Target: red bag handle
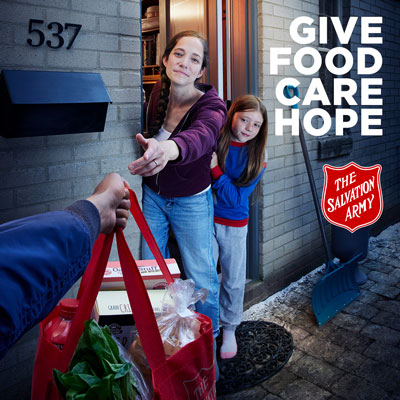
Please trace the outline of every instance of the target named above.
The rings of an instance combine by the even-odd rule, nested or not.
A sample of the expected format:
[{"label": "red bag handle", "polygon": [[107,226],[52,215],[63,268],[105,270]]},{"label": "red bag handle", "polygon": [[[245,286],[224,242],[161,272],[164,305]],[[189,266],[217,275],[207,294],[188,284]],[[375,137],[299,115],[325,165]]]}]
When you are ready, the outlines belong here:
[{"label": "red bag handle", "polygon": [[[150,367],[153,369],[160,365],[166,358],[154,312],[143,281],[135,261],[126,242],[122,229],[117,228],[117,243],[119,257],[128,296],[135,321]],[[100,234],[94,245],[91,259],[82,278],[77,297],[80,301],[77,311],[73,319],[67,342],[62,350],[63,356],[63,364],[62,371],[66,371],[70,362],[84,328],[84,322],[89,319],[101,284],[109,257],[114,237],[114,232],[108,235]],[[129,188],[131,205],[130,210],[135,220],[158,264],[168,284],[172,283],[173,279],[142,212],[135,193]]]},{"label": "red bag handle", "polygon": [[[135,322],[149,365],[152,370],[161,365],[166,359],[165,353],[153,309],[144,284],[136,263],[130,251],[123,233],[122,229],[118,228],[116,232],[117,243],[120,263],[131,307]],[[136,194],[129,188],[131,205],[130,210],[140,230],[159,266],[168,284],[173,283],[173,279],[156,242],[152,234],[139,204]],[[131,290],[135,287],[135,291]]]},{"label": "red bag handle", "polygon": [[94,305],[104,274],[113,242],[114,233],[108,235],[100,234],[94,245],[92,253],[92,257],[83,276],[77,298],[80,300],[77,311],[72,321],[67,341],[62,351],[63,355],[63,364],[62,371],[66,371],[73,355],[80,337],[84,329],[84,322],[90,318],[91,311]]},{"label": "red bag handle", "polygon": [[147,222],[141,209],[136,195],[130,188],[130,197],[131,205],[130,210],[139,228],[158,264],[165,278],[167,283],[170,284],[174,281],[170,272],[155,240],[151,232]]},{"label": "red bag handle", "polygon": [[137,330],[150,367],[152,370],[161,365],[166,359],[165,353],[160,334],[151,303],[144,283],[135,261],[129,249],[121,229],[118,227],[116,236],[120,263],[129,299]]},{"label": "red bag handle", "polygon": [[[109,254],[104,253],[103,249],[105,245],[106,237],[104,234],[100,234],[93,247],[92,252],[91,258],[84,274],[82,277],[81,282],[77,296],[77,299],[81,299],[84,292],[86,288],[90,287],[92,277],[95,272],[97,268],[101,268],[105,262],[107,265]],[[114,233],[108,235],[114,237]],[[111,242],[112,244],[112,239],[109,239]],[[107,247],[109,245],[107,242]],[[107,257],[107,260],[104,259]],[[110,247],[111,250],[111,244]]]}]

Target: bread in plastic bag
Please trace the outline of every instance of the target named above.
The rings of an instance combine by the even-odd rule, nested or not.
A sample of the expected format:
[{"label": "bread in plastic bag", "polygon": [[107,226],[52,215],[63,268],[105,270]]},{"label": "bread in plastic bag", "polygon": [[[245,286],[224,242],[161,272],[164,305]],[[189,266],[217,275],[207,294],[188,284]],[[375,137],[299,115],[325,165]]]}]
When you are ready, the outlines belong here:
[{"label": "bread in plastic bag", "polygon": [[[187,344],[197,339],[200,335],[200,329],[201,323],[193,310],[195,304],[199,301],[204,302],[208,294],[208,290],[204,289],[196,290],[194,282],[192,279],[183,280],[178,278],[173,283],[168,286],[163,301],[161,315],[156,319],[159,329],[166,356],[168,357],[174,354]],[[151,379],[151,371],[149,366],[139,337],[137,337],[132,344],[129,351],[132,355],[134,360],[141,370],[146,380]]]},{"label": "bread in plastic bag", "polygon": [[195,313],[191,310],[198,301],[204,302],[209,292],[205,289],[195,290],[195,285],[192,279],[185,280],[176,279],[173,284],[169,285],[163,304],[162,314],[157,319],[161,337],[167,357],[173,355],[180,349],[200,336],[200,329],[201,323],[198,319]]}]

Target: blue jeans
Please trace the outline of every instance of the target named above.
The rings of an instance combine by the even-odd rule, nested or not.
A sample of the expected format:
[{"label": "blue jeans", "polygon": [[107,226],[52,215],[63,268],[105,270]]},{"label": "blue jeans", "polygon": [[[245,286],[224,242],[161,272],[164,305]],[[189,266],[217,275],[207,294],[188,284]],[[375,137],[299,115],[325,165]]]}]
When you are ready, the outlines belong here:
[{"label": "blue jeans", "polygon": [[[200,301],[196,305],[197,311],[209,317],[212,321],[214,338],[219,334],[219,314],[218,281],[217,272],[213,257],[213,202],[211,189],[203,193],[193,196],[172,198],[161,196],[143,184],[143,212],[154,237],[164,257],[167,257],[167,245],[169,234],[169,228],[171,227],[176,238],[186,276],[195,282],[196,289],[206,288],[209,292],[207,298],[203,305]],[[142,244],[142,259],[153,259],[154,257],[143,239]]]}]

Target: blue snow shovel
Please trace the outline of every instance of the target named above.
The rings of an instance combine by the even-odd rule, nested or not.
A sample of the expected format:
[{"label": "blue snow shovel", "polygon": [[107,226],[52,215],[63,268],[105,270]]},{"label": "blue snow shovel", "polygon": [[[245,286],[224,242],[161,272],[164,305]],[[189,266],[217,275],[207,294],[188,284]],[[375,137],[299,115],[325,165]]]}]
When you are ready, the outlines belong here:
[{"label": "blue snow shovel", "polygon": [[[319,327],[337,314],[360,295],[360,291],[355,279],[355,270],[361,253],[344,263],[334,263],[331,251],[328,243],[320,204],[316,188],[301,122],[299,123],[299,137],[304,158],[315,207],[325,251],[327,257],[325,275],[318,281],[313,290],[312,297],[313,310]],[[284,96],[290,99],[295,96],[299,97],[299,92],[297,87],[289,85],[284,88]],[[298,108],[297,103],[291,108]]]}]

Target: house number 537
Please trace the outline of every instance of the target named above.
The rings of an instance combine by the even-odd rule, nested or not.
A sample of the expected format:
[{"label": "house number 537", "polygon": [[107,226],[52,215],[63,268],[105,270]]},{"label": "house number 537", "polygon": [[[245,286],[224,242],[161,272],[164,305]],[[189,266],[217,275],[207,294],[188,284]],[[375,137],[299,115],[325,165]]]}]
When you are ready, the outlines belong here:
[{"label": "house number 537", "polygon": [[63,30],[73,29],[73,32],[65,49],[70,49],[72,46],[82,26],[83,25],[69,23],[65,23],[64,26],[58,22],[52,22],[47,25],[48,32],[44,33],[42,25],[44,24],[44,20],[30,19],[29,22],[29,33],[34,37],[26,39],[28,44],[33,47],[39,47],[43,45],[45,41],[46,36],[51,38],[46,41],[46,45],[51,48],[56,49],[60,48],[64,45],[65,41],[62,35]]}]

